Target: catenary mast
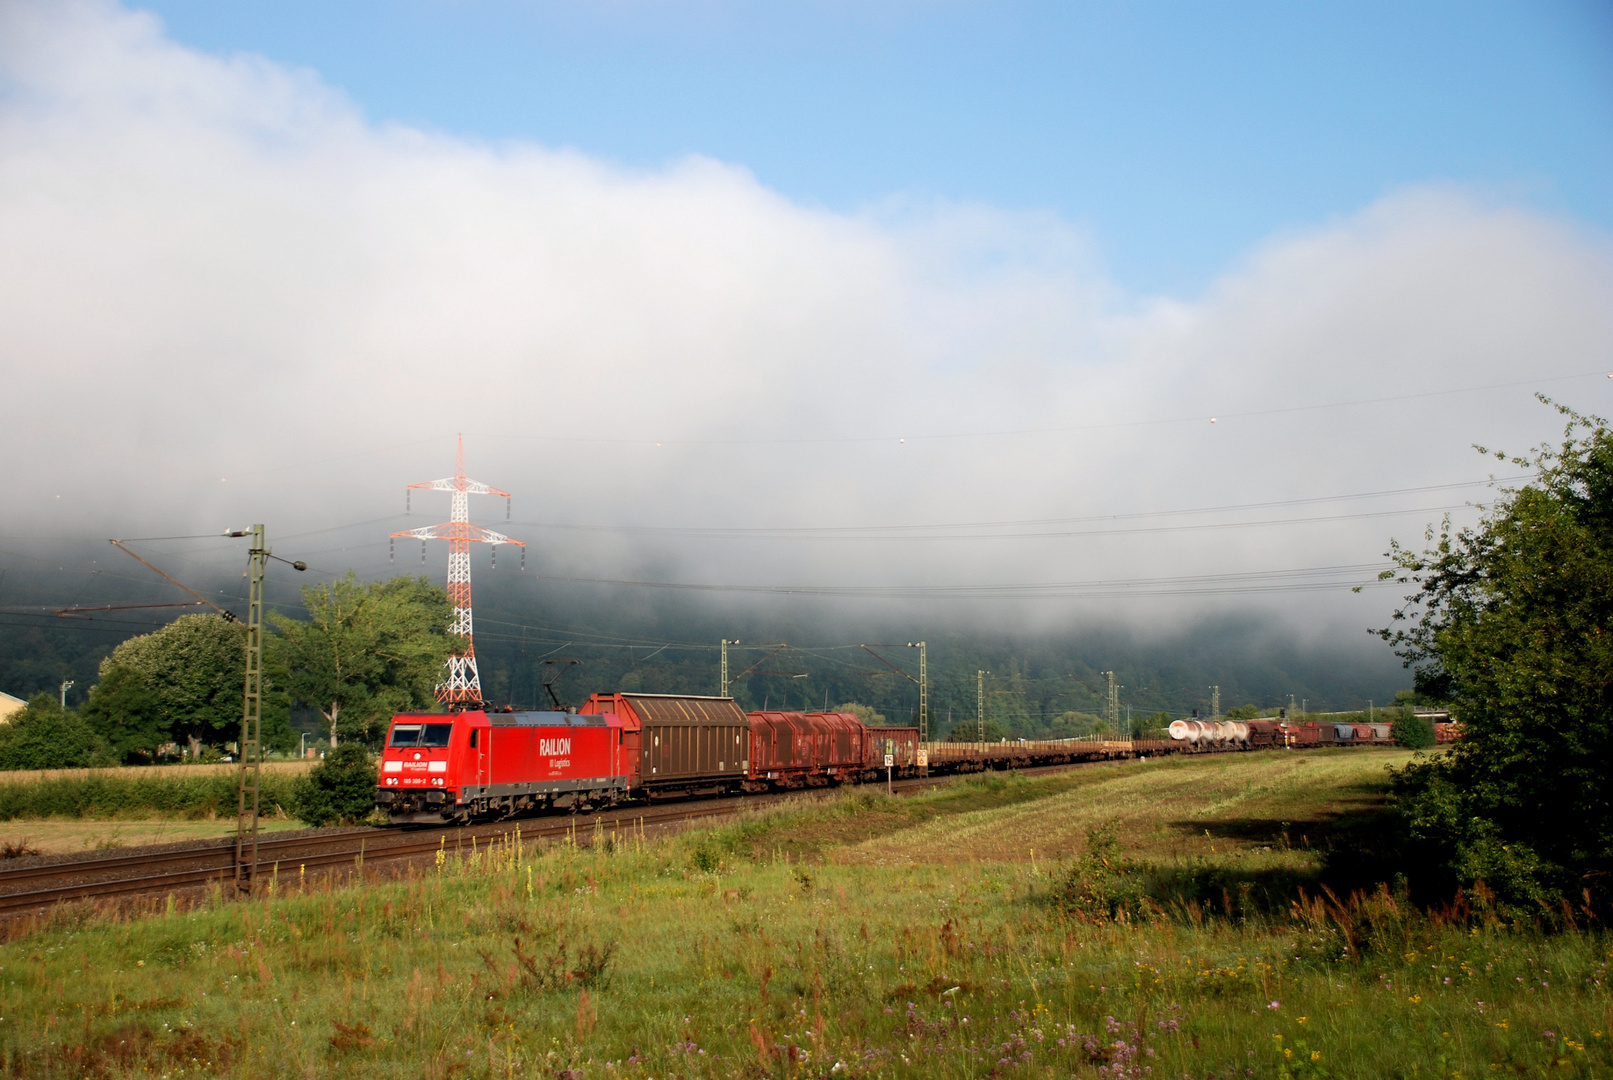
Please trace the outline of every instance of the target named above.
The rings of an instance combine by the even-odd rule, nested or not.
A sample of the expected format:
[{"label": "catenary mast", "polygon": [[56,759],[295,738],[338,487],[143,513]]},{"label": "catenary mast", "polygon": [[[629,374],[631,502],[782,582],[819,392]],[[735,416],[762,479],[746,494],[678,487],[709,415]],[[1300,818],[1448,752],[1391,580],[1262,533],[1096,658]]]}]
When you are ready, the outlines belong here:
[{"label": "catenary mast", "polygon": [[472,494],[501,496],[507,499],[507,519],[510,493],[467,478],[464,467],[463,436],[459,439],[454,477],[408,485],[409,492],[416,489],[449,492],[451,496],[451,513],[449,522],[423,528],[393,533],[391,537],[411,537],[423,540],[444,539],[449,541],[447,588],[453,611],[450,632],[465,639],[465,652],[448,657],[444,680],[434,689],[437,699],[453,708],[476,708],[484,704],[474,650],[469,546],[474,542],[492,544],[496,562],[496,545],[511,544],[522,548],[522,567],[525,561],[524,542],[471,523],[468,517],[468,496]]}]

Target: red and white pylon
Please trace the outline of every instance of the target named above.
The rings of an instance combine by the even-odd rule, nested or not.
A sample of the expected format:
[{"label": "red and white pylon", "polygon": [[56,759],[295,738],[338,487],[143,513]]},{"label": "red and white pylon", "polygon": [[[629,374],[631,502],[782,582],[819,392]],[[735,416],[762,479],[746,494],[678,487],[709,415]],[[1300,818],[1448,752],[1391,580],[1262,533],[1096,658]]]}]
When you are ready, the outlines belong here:
[{"label": "red and white pylon", "polygon": [[468,498],[470,494],[502,496],[509,500],[512,494],[465,477],[462,434],[459,439],[455,476],[448,478],[408,485],[408,490],[422,489],[451,492],[451,519],[446,523],[390,534],[394,538],[445,539],[450,541],[446,587],[454,610],[449,632],[466,639],[465,651],[447,659],[445,680],[434,689],[437,699],[453,708],[474,708],[484,704],[474,650],[469,545],[475,542],[492,544],[496,562],[496,545],[511,544],[522,548],[522,564],[524,569],[524,542],[473,524],[468,519]]}]

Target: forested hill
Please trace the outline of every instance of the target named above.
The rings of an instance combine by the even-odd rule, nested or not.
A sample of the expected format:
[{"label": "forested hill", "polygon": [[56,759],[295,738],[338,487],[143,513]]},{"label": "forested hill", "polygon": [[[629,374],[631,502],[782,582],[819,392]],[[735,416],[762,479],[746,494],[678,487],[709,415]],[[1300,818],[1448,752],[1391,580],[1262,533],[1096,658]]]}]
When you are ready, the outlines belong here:
[{"label": "forested hill", "polygon": [[[575,704],[592,692],[625,689],[658,692],[716,693],[719,679],[719,641],[724,637],[746,643],[730,649],[730,671],[736,678],[732,692],[748,708],[815,708],[855,701],[871,705],[894,722],[908,721],[917,708],[917,687],[887,664],[917,676],[917,650],[903,647],[908,641],[927,640],[933,731],[976,715],[976,671],[986,669],[987,714],[1009,733],[1027,735],[1050,731],[1056,718],[1071,712],[1101,716],[1106,671],[1112,669],[1133,715],[1210,709],[1211,685],[1220,685],[1223,710],[1245,702],[1272,707],[1307,700],[1311,710],[1355,708],[1388,701],[1410,681],[1387,649],[1365,632],[1319,637],[1309,645],[1294,624],[1251,615],[1202,620],[1155,634],[1100,627],[1054,633],[1008,633],[962,628],[934,610],[917,612],[911,619],[869,619],[820,611],[792,616],[776,609],[722,614],[693,602],[646,604],[627,599],[605,604],[578,594],[533,603],[530,588],[514,589],[490,574],[477,582],[476,645],[488,699],[525,706],[548,706],[547,681],[562,701]],[[68,703],[82,702],[104,658],[120,640],[166,622],[168,611],[122,612],[81,620],[20,613],[14,608],[0,616],[0,688],[22,698],[73,679]],[[751,643],[791,644],[775,656]]]}]

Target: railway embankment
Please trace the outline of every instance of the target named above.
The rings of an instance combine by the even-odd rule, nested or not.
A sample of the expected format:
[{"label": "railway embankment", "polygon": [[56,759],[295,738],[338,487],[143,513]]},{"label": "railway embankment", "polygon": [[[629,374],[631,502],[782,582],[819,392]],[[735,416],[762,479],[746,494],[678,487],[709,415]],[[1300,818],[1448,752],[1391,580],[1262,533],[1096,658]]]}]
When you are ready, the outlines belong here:
[{"label": "railway embankment", "polygon": [[1324,751],[1111,762],[1041,776],[980,775],[887,796],[874,788],[764,801],[730,800],[732,815],[659,831],[603,821],[555,836],[511,835],[444,841],[391,876],[279,876],[248,901],[214,887],[196,905],[154,903],[146,914],[76,905],[39,918],[0,949],[0,1057],[18,1074],[400,1075],[703,1076],[1168,1076],[1429,1075],[1607,1071],[1608,934],[1570,911],[1573,927],[1501,921],[1475,895],[1447,908],[1416,910],[1390,889],[1324,892],[1330,850],[1369,840],[1393,752]]}]

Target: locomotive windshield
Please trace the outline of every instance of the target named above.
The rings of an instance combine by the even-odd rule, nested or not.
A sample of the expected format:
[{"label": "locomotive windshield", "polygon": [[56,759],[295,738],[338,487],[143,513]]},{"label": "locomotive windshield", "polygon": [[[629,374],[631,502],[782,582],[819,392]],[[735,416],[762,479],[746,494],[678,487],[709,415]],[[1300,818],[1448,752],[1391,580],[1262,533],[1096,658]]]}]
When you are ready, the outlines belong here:
[{"label": "locomotive windshield", "polygon": [[394,726],[388,745],[393,748],[423,747],[438,748],[448,746],[452,728],[452,724],[399,724]]}]

